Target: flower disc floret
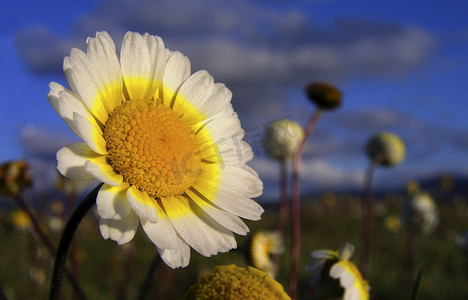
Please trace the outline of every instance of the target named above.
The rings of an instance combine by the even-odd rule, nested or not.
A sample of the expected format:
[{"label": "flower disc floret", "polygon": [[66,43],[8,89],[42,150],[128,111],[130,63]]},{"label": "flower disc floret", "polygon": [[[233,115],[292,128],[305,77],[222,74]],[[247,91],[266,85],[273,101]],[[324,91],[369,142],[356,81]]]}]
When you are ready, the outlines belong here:
[{"label": "flower disc floret", "polygon": [[104,136],[108,153],[108,158],[117,173],[121,174],[128,183],[135,186],[149,195],[155,197],[167,196],[181,194],[192,185],[200,168],[201,162],[199,147],[196,142],[194,131],[186,124],[169,108],[158,102],[151,100],[145,101],[136,100],[125,102],[114,110],[110,115],[104,131]]},{"label": "flower disc floret", "polygon": [[235,265],[217,266],[212,272],[202,277],[197,284],[191,286],[183,298],[186,300],[221,299],[262,299],[266,300],[285,299],[291,299],[284,291],[282,285],[270,277],[264,272],[252,267],[243,268]]}]

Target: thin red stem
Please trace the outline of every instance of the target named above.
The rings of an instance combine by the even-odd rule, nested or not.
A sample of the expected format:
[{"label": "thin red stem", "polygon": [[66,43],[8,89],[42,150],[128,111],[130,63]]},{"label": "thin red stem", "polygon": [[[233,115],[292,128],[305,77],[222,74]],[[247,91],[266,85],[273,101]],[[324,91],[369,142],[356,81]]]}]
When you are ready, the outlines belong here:
[{"label": "thin red stem", "polygon": [[307,126],[304,137],[295,154],[293,162],[292,192],[291,211],[292,209],[292,239],[291,262],[291,267],[289,291],[291,299],[295,299],[297,291],[298,266],[300,253],[300,231],[301,233],[300,224],[300,192],[299,177],[302,155],[304,149],[307,141],[313,131],[321,116],[322,110],[318,108],[311,117]]}]

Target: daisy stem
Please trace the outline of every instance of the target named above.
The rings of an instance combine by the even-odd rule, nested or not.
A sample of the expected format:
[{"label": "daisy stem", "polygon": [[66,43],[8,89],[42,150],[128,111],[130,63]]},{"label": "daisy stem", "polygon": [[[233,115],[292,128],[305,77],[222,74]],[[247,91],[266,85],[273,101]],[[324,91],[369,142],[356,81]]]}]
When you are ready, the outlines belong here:
[{"label": "daisy stem", "polygon": [[77,207],[71,216],[66,225],[60,240],[55,261],[50,290],[49,300],[56,300],[60,299],[60,294],[66,262],[67,255],[74,233],[81,221],[90,209],[95,205],[98,192],[103,184],[101,183],[86,196]]},{"label": "daisy stem", "polygon": [[289,288],[289,294],[292,299],[296,299],[297,285],[297,274],[300,251],[300,198],[299,177],[302,155],[304,149],[307,141],[319,120],[322,114],[322,109],[317,109],[311,117],[307,126],[304,137],[299,146],[294,156],[293,163],[292,190],[292,199],[291,203],[292,217],[292,239],[291,262],[291,268]]},{"label": "daisy stem", "polygon": [[[277,227],[277,231],[282,238],[284,235],[284,229],[286,221],[288,209],[288,203],[287,180],[287,172],[288,160],[282,159],[280,162],[280,180],[279,182],[281,198],[280,203],[279,213]],[[272,260],[276,266],[279,261],[279,254],[274,254],[272,256]]]},{"label": "daisy stem", "polygon": [[372,161],[367,170],[365,179],[364,184],[364,191],[362,201],[362,209],[364,214],[363,218],[362,227],[362,248],[361,269],[363,277],[365,277],[368,275],[369,267],[370,256],[371,246],[371,236],[372,214],[373,216],[372,208],[373,208],[371,196],[371,192],[373,175],[377,166],[377,162]]},{"label": "daisy stem", "polygon": [[[56,248],[48,237],[43,230],[42,227],[28,204],[24,200],[20,195],[15,195],[14,199],[20,208],[28,215],[30,219],[34,229],[39,238],[46,247],[52,257],[56,255],[57,251]],[[83,292],[77,283],[72,273],[67,269],[65,269],[65,273],[71,285],[79,299],[87,299]]]}]

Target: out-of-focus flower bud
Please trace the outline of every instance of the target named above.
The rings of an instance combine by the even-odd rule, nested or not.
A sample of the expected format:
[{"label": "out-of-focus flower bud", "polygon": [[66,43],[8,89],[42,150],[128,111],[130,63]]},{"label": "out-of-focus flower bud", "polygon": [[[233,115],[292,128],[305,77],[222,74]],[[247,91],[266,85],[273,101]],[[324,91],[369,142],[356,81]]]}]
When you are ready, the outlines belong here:
[{"label": "out-of-focus flower bud", "polygon": [[396,135],[392,133],[388,132],[380,132],[372,137],[368,142],[366,149],[367,153],[371,160],[378,164],[382,166],[388,167],[392,167],[398,165],[405,159],[406,151],[404,142]]},{"label": "out-of-focus flower bud", "polygon": [[306,86],[306,93],[309,99],[320,109],[328,110],[332,110],[336,109],[341,106],[342,100],[342,93],[339,89],[332,85],[328,83],[324,82],[313,82]]},{"label": "out-of-focus flower bud", "polygon": [[270,124],[266,130],[264,142],[265,147],[269,155],[274,158],[280,160],[286,160],[291,159],[294,155],[304,136],[304,131],[302,127],[296,122],[292,120],[286,119],[281,119]]}]

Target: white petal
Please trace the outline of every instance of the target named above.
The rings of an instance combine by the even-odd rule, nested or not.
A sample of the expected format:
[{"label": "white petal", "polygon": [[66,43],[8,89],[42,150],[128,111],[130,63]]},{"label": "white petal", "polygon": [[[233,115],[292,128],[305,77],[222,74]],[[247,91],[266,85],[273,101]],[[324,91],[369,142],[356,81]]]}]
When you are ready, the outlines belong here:
[{"label": "white petal", "polygon": [[120,245],[127,243],[132,240],[137,230],[139,218],[135,214],[131,212],[127,217],[121,220],[99,219],[99,228],[102,235],[104,239],[111,239],[115,241]]},{"label": "white petal", "polygon": [[340,255],[339,253],[340,259],[345,260],[349,260],[354,253],[355,248],[352,244],[346,243],[340,250]]},{"label": "white petal", "polygon": [[315,259],[323,259],[336,258],[336,256],[337,256],[335,251],[327,250],[318,250],[311,252],[309,255],[310,258]]},{"label": "white petal", "polygon": [[206,135],[206,139],[204,141],[198,133],[203,131],[197,131],[197,137],[200,143],[214,143],[212,142],[220,143],[233,138],[233,137],[241,140],[244,134],[244,132],[241,128],[240,122],[237,115],[232,115],[228,116],[211,118],[209,121],[203,123],[203,130],[209,131],[209,135]]},{"label": "white petal", "polygon": [[101,188],[97,196],[96,202],[99,215],[101,218],[106,219],[120,220],[127,217],[131,210],[131,208],[128,202],[126,192],[129,187],[128,183],[124,182],[119,186],[112,186],[105,184]]},{"label": "white petal", "polygon": [[144,219],[141,219],[141,223],[144,230],[148,237],[158,248],[171,249],[178,249],[179,245],[179,238],[173,226],[168,217],[164,211],[159,205],[156,200],[154,204],[158,212],[158,218],[157,222],[153,223],[149,222]]},{"label": "white petal", "polygon": [[114,43],[108,34],[104,32],[98,32],[95,38],[88,39],[87,46],[87,54],[75,48],[71,50],[70,56],[64,58],[64,70],[67,81],[72,91],[78,94],[83,102],[96,118],[104,125],[107,120],[108,116],[122,101],[122,78],[120,70],[120,65]]},{"label": "white petal", "polygon": [[87,119],[76,112],[72,114],[74,120],[70,122],[72,127],[79,137],[83,139],[83,140],[91,149],[97,153],[102,154],[107,154],[106,146],[106,142],[103,137],[103,134],[100,128],[95,126]]},{"label": "white petal", "polygon": [[240,139],[236,135],[222,142],[217,144],[222,161],[223,164],[232,165],[237,165],[244,164],[250,161],[253,157],[253,153],[252,149],[250,145]]},{"label": "white petal", "polygon": [[217,224],[202,211],[197,207],[190,206],[187,200],[180,197],[171,196],[166,198],[161,199],[166,212],[180,237],[191,247],[202,255],[207,256],[215,255],[219,252],[226,252],[237,246],[236,242],[231,232],[222,227]]},{"label": "white petal", "polygon": [[340,279],[340,285],[345,289],[352,287],[354,283],[355,279],[353,275],[349,273],[349,271],[345,268],[344,268],[339,262],[334,264],[330,270],[330,277],[337,279]]},{"label": "white petal", "polygon": [[157,209],[156,202],[152,197],[148,196],[146,192],[139,191],[137,187],[131,186],[127,191],[127,198],[132,209],[140,218],[152,223],[156,223],[158,220],[158,213]]},{"label": "white petal", "polygon": [[186,79],[190,76],[191,70],[190,62],[188,58],[181,53],[177,51],[170,53],[167,59],[166,68],[163,79],[163,87],[160,91],[160,97],[163,102],[166,106],[171,106],[172,100],[174,95],[178,90],[182,83]]},{"label": "white petal", "polygon": [[91,123],[94,127],[99,128],[99,126],[95,119],[86,107],[78,97],[78,96],[61,85],[52,81],[49,85],[50,91],[48,95],[48,99],[50,103],[59,116],[60,116],[75,133],[78,136],[83,139],[75,129],[75,127],[73,124],[74,119],[73,115],[75,112],[84,117]]},{"label": "white petal", "polygon": [[240,218],[234,215],[224,211],[214,206],[200,198],[196,194],[189,190],[185,192],[190,198],[193,201],[216,222],[227,229],[237,234],[242,235],[246,235],[250,230]]},{"label": "white petal", "polygon": [[162,249],[158,248],[158,253],[159,251],[160,256],[166,264],[170,267],[174,269],[180,267],[184,267],[188,266],[190,259],[190,249],[188,245],[184,242],[180,240],[181,246],[176,250]]},{"label": "white petal", "polygon": [[221,172],[220,185],[223,188],[228,189],[232,191],[236,191],[240,193],[244,196],[249,198],[253,198],[258,197],[262,194],[263,190],[263,182],[259,178],[259,177],[242,168],[234,166],[226,165]]},{"label": "white petal", "polygon": [[84,166],[86,161],[100,157],[100,155],[91,150],[85,143],[75,143],[62,148],[57,152],[57,161],[58,163],[57,168],[60,173],[65,176],[72,179],[77,180],[92,180],[95,178],[85,171]]},{"label": "white petal", "polygon": [[[264,210],[258,203],[236,192],[225,189],[220,189],[220,187],[208,181],[204,181],[200,179],[197,183],[195,183],[191,189],[193,191],[201,198],[228,212],[243,218],[251,220],[260,220]],[[215,195],[210,198],[202,192],[205,190],[210,191],[215,191]]]},{"label": "white petal", "polygon": [[122,175],[116,174],[111,166],[107,163],[105,155],[91,160],[86,161],[84,167],[85,171],[92,175],[96,179],[102,182],[112,186],[119,186],[123,181]]},{"label": "white petal", "polygon": [[146,32],[143,36],[138,33],[127,32],[124,37],[122,44],[120,59],[123,77],[129,96],[131,100],[147,100],[153,98],[162,81],[166,62],[164,45],[162,39],[156,36],[150,35]]}]

